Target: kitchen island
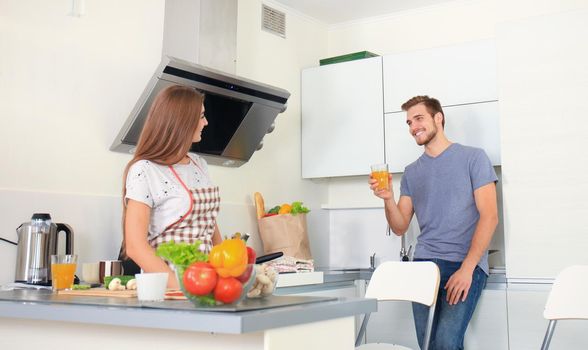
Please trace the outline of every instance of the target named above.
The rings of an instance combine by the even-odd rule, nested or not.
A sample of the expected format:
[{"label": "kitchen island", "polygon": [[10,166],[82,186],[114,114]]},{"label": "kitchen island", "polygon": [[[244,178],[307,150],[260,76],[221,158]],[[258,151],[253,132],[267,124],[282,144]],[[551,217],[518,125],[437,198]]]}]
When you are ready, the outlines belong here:
[{"label": "kitchen island", "polygon": [[159,302],[141,302],[133,298],[86,297],[57,295],[47,291],[24,290],[0,291],[0,349],[30,349],[42,347],[52,349],[76,348],[105,350],[112,346],[122,349],[161,349],[231,349],[354,349],[355,315],[377,311],[377,302],[371,299],[353,298],[329,298],[294,296],[273,296],[267,299],[248,300],[236,309],[226,308],[224,312],[195,307],[186,300],[174,300]]}]

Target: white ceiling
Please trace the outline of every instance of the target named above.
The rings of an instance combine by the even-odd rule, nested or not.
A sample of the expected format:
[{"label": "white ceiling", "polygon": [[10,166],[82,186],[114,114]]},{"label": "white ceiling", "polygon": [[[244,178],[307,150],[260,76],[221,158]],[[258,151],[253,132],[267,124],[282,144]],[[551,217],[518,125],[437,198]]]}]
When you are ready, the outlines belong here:
[{"label": "white ceiling", "polygon": [[417,8],[430,6],[454,0],[272,0],[329,25],[351,21],[391,14],[395,12],[410,10]]}]

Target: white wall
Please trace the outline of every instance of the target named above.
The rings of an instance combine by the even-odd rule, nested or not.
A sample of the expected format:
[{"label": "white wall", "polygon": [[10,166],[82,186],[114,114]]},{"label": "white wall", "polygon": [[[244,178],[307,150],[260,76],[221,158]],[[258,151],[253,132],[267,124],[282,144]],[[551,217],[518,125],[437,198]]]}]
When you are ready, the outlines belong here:
[{"label": "white wall", "polygon": [[[29,220],[32,212],[50,212],[55,222],[64,222],[73,226],[76,238],[74,242],[81,261],[115,258],[120,240],[120,195],[122,170],[129,156],[108,151],[109,145],[161,59],[164,0],[85,1],[85,14],[81,17],[70,16],[71,1],[13,0],[0,0],[0,118],[1,122],[0,137],[4,156],[0,173],[0,236],[17,240],[15,229],[20,223]],[[2,243],[0,247],[0,284],[14,280],[15,247]]]},{"label": "white wall", "polygon": [[[109,147],[160,61],[163,35],[164,0],[85,0],[85,16],[69,17],[71,1],[17,0],[0,0],[0,138],[5,157],[0,172],[0,236],[16,241],[15,228],[37,210],[53,213],[54,221],[72,224],[77,237],[75,244],[81,262],[113,257],[120,242],[120,196],[123,167],[131,156],[108,151]],[[210,167],[213,179],[220,187],[223,200],[219,223],[222,233],[249,232],[254,235],[253,244],[259,249],[251,195],[256,191],[264,193],[268,206],[302,199],[312,210],[308,218],[311,243],[318,263],[328,260],[328,240],[328,217],[320,208],[327,195],[327,188],[319,182],[300,180],[299,73],[301,68],[316,64],[326,51],[327,30],[324,25],[287,11],[287,39],[280,38],[260,30],[261,1],[239,1],[237,74],[287,89],[292,93],[286,112],[278,116],[275,131],[266,137],[264,149],[254,154],[250,162],[239,168]],[[14,275],[15,248],[0,241],[0,284],[10,282]]]},{"label": "white wall", "polygon": [[364,20],[339,24],[329,28],[328,45],[328,56],[334,56],[352,52],[367,50],[382,55],[400,52],[455,44],[479,39],[495,37],[495,31],[497,23],[510,20],[575,9],[586,5],[586,0],[537,1],[528,0],[456,0],[437,5],[405,11]]},{"label": "white wall", "polygon": [[121,123],[130,111],[160,60],[162,41],[163,15],[164,0],[86,1],[86,15],[80,18],[69,16],[71,1],[13,0],[0,0],[0,30],[2,34],[0,45],[0,89],[2,126],[0,136],[6,155],[0,176],[0,188],[22,189],[57,192],[112,195],[120,193],[122,168],[129,157],[107,151]]},{"label": "white wall", "polygon": [[211,170],[214,178],[222,187],[221,195],[231,203],[253,205],[252,193],[256,191],[263,193],[267,207],[300,200],[311,209],[308,220],[311,249],[316,265],[326,265],[328,258],[328,216],[319,206],[326,201],[328,188],[321,181],[301,180],[300,108],[300,72],[302,68],[318,64],[319,59],[326,54],[327,29],[324,25],[270,1],[262,2],[286,13],[286,39],[261,30],[261,0],[251,0],[238,2],[237,53],[237,75],[242,76],[284,88],[291,93],[286,111],[277,117],[275,130],[264,137],[264,147],[259,151],[255,152],[250,161],[237,170],[228,168],[216,167]]}]

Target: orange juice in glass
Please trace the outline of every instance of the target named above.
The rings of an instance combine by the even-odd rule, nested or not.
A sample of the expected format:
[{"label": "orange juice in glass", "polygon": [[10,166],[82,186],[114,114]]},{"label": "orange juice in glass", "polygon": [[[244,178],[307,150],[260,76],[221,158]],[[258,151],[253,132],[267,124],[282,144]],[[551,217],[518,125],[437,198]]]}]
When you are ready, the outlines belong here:
[{"label": "orange juice in glass", "polygon": [[371,166],[371,175],[373,179],[377,180],[377,190],[389,190],[389,181],[388,164],[376,164]]},{"label": "orange juice in glass", "polygon": [[55,291],[67,289],[71,289],[74,281],[74,277],[77,265],[77,255],[51,255],[51,266],[52,288]]}]

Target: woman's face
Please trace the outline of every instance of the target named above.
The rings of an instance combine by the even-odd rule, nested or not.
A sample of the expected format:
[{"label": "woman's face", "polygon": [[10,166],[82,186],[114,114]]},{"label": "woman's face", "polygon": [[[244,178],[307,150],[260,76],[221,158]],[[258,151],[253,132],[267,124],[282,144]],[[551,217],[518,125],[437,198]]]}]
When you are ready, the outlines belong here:
[{"label": "woman's face", "polygon": [[203,104],[201,110],[201,116],[200,114],[199,119],[197,127],[193,136],[192,142],[200,142],[201,140],[202,132],[205,126],[209,124],[205,116],[205,109]]}]

